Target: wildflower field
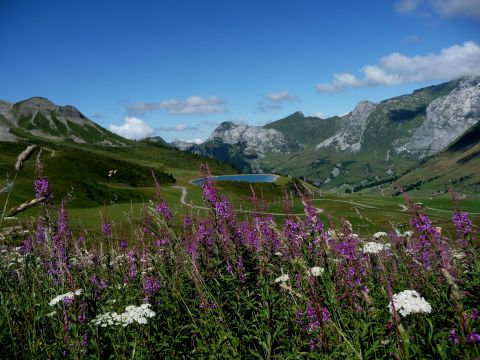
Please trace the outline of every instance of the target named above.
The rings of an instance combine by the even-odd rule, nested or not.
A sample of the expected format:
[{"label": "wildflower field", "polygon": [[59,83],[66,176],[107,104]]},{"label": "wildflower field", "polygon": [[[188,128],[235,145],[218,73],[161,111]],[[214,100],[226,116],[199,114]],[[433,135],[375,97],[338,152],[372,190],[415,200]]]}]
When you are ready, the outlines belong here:
[{"label": "wildflower field", "polygon": [[[40,207],[39,215],[17,240],[3,234],[0,258],[0,358],[173,358],[268,359],[272,358],[353,359],[477,359],[480,355],[480,264],[474,226],[453,192],[452,222],[455,229],[454,237],[447,238],[409,197],[405,196],[410,216],[409,228],[380,230],[367,236],[356,235],[348,221],[318,214],[307,192],[300,194],[306,216],[287,215],[292,211],[291,197],[286,196],[284,206],[287,217],[280,223],[265,212],[267,203],[253,191],[251,197],[253,213],[238,215],[213,181],[205,181],[202,187],[203,205],[209,209],[204,216],[189,214],[181,216],[172,211],[158,184],[155,197],[141,209],[140,221],[130,221],[127,226],[117,227],[105,216],[98,234],[69,227],[68,210],[55,196],[40,166],[34,182],[35,199],[29,202]],[[208,168],[204,166],[201,173],[208,179]]]}]

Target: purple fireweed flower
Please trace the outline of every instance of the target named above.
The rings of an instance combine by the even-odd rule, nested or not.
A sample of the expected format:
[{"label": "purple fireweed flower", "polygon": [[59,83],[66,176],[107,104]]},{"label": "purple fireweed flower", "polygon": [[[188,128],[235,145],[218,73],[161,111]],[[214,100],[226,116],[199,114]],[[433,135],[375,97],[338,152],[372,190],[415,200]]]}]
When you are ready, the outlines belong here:
[{"label": "purple fireweed flower", "polygon": [[68,296],[63,299],[64,304],[68,307],[73,304],[74,300],[74,298],[72,297],[68,297]]},{"label": "purple fireweed flower", "polygon": [[45,201],[52,200],[53,196],[51,192],[49,182],[47,177],[42,177],[44,178],[38,178],[34,180],[34,184],[35,196],[37,199],[40,198],[45,197]]},{"label": "purple fireweed flower", "polygon": [[455,329],[451,329],[449,332],[448,341],[452,343],[457,345],[460,344],[460,338],[457,333]]},{"label": "purple fireweed flower", "polygon": [[215,211],[218,218],[226,220],[229,219],[233,219],[234,217],[234,213],[232,207],[230,203],[226,198],[222,196],[219,201],[215,204]]},{"label": "purple fireweed flower", "polygon": [[246,278],[245,269],[243,262],[243,259],[239,256],[237,260],[236,267],[237,265],[237,273],[238,277],[241,282],[245,282]]},{"label": "purple fireweed flower", "polygon": [[96,274],[93,274],[91,278],[90,279],[91,283],[97,287],[97,288],[102,290],[107,288],[108,286],[107,282],[98,278]]},{"label": "purple fireweed flower", "polygon": [[121,239],[119,242],[119,247],[121,250],[125,250],[128,249],[128,241],[125,239]]},{"label": "purple fireweed flower", "polygon": [[85,332],[82,336],[82,341],[81,339],[80,346],[82,347],[86,347],[88,343],[89,336],[88,332]]},{"label": "purple fireweed flower", "polygon": [[160,289],[160,286],[157,275],[153,275],[151,276],[146,276],[145,278],[144,287],[145,303],[149,303],[151,299],[155,297],[156,292]]},{"label": "purple fireweed flower", "polygon": [[260,240],[257,235],[255,228],[251,227],[247,220],[239,224],[239,230],[241,241],[243,245],[248,247],[254,251],[254,252],[258,252],[259,251],[261,247]]},{"label": "purple fireweed flower", "polygon": [[231,264],[229,259],[227,259],[226,267],[227,271],[231,274],[233,274],[233,268]]},{"label": "purple fireweed flower", "polygon": [[303,331],[308,332],[314,332],[320,328],[324,324],[330,321],[330,314],[327,308],[317,305],[319,304],[309,303],[306,307],[305,311],[298,311],[295,315],[295,319],[297,324]]},{"label": "purple fireweed flower", "polygon": [[105,238],[110,238],[112,234],[111,230],[111,226],[110,223],[106,222],[102,223],[101,232],[102,230],[102,236]]},{"label": "purple fireweed flower", "polygon": [[323,223],[317,215],[316,209],[313,207],[308,199],[304,198],[302,202],[303,203],[305,212],[307,216],[306,217],[307,222],[308,226],[310,232],[315,233],[321,233],[324,229],[324,225]]},{"label": "purple fireweed flower", "polygon": [[273,219],[273,216],[269,215],[264,217],[257,217],[254,219],[255,225],[259,234],[264,240],[265,244],[270,248],[271,253],[276,253],[280,251],[282,244],[281,240],[278,234],[275,230],[276,229],[276,225]]},{"label": "purple fireweed flower", "polygon": [[476,331],[474,328],[470,333],[466,335],[466,342],[470,344],[476,344],[480,343],[480,336]]},{"label": "purple fireweed flower", "polygon": [[309,331],[313,331],[317,330],[320,326],[320,322],[317,316],[317,315],[316,311],[314,307],[310,305],[308,305],[306,310],[306,314],[308,323],[308,329]]},{"label": "purple fireweed flower", "polygon": [[215,184],[213,180],[205,180],[202,185],[202,193],[204,201],[210,203],[214,205],[217,201],[218,197],[217,188],[216,190]]},{"label": "purple fireweed flower", "polygon": [[85,303],[81,305],[81,309],[78,317],[78,321],[81,325],[82,324],[85,322],[86,318],[86,312],[87,304]]},{"label": "purple fireweed flower", "polygon": [[432,221],[425,215],[421,213],[417,213],[411,218],[411,223],[415,230],[415,237],[411,238],[408,245],[408,250],[411,256],[426,269],[429,269],[435,266],[440,266],[447,269],[449,268],[449,262],[447,244],[441,241],[441,234],[439,230],[433,226]]},{"label": "purple fireweed flower", "polygon": [[33,243],[32,236],[28,236],[22,243],[21,247],[20,252],[22,255],[27,255],[33,252]]},{"label": "purple fireweed flower", "polygon": [[45,229],[45,225],[43,220],[42,217],[39,217],[37,221],[36,228],[36,242],[41,245],[45,243],[46,238]]},{"label": "purple fireweed flower", "polygon": [[366,291],[365,280],[367,269],[367,255],[362,252],[359,246],[359,238],[349,233],[347,228],[345,228],[343,238],[336,240],[332,240],[331,244],[335,254],[336,260],[336,281],[339,294],[341,294],[340,298],[350,298],[354,296],[361,295],[360,291]]},{"label": "purple fireweed flower", "polygon": [[209,220],[202,220],[198,223],[197,236],[198,240],[200,244],[201,244],[206,248],[210,250],[212,250],[214,245],[214,236],[215,232],[214,228],[212,224]]},{"label": "purple fireweed flower", "polygon": [[475,321],[480,320],[480,313],[478,309],[474,309],[470,315],[469,314],[470,319],[474,320]]},{"label": "purple fireweed flower", "polygon": [[168,222],[171,220],[172,216],[170,209],[167,202],[165,201],[161,201],[156,207],[156,212],[163,215],[167,221]]},{"label": "purple fireweed flower", "polygon": [[305,231],[302,226],[302,222],[298,222],[291,218],[287,218],[284,224],[283,231],[285,236],[290,242],[290,247],[292,252],[294,256],[299,257],[302,255],[301,250],[302,242],[307,236]]},{"label": "purple fireweed flower", "polygon": [[127,275],[125,277],[125,282],[127,282],[137,276],[137,269],[135,261],[135,254],[132,250],[127,253],[127,261],[129,266],[129,270]]},{"label": "purple fireweed flower", "polygon": [[468,235],[472,233],[472,222],[467,212],[457,212],[453,214],[452,219],[456,229],[457,240],[461,247],[465,247],[468,245],[467,240]]},{"label": "purple fireweed flower", "polygon": [[70,319],[69,318],[68,313],[64,308],[64,329],[68,331],[70,329],[71,325]]}]

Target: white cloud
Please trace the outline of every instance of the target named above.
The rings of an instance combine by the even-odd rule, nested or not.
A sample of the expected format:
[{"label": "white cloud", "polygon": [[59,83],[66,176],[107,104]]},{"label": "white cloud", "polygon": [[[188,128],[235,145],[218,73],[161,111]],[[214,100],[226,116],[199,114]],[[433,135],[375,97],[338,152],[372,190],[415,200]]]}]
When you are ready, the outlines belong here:
[{"label": "white cloud", "polygon": [[274,102],[294,101],[298,99],[296,96],[290,94],[290,93],[286,91],[282,91],[280,92],[271,92],[267,94],[267,99]]},{"label": "white cloud", "polygon": [[224,101],[215,96],[204,97],[200,96],[192,96],[182,100],[171,99],[169,100],[164,100],[157,102],[148,102],[132,104],[127,105],[127,112],[130,114],[142,114],[160,110],[164,110],[168,113],[174,115],[185,115],[204,114],[202,115],[217,113],[225,113],[225,108],[223,107]]},{"label": "white cloud", "polygon": [[469,17],[480,18],[480,1],[476,0],[400,0],[395,5],[395,10],[401,15],[412,13],[420,9],[421,9],[423,14],[432,12],[443,17],[465,16]]},{"label": "white cloud", "polygon": [[395,5],[395,9],[398,13],[403,14],[414,12],[420,4],[422,0],[400,0],[402,1],[398,1]]},{"label": "white cloud", "polygon": [[185,142],[199,144],[203,142],[205,140],[201,138],[194,138],[196,139],[184,140]]},{"label": "white cloud", "polygon": [[313,114],[314,117],[323,118],[325,118],[325,115],[321,112],[317,112]]},{"label": "white cloud", "polygon": [[124,122],[121,126],[112,125],[114,124],[109,125],[109,130],[119,135],[129,139],[139,139],[144,138],[153,134],[155,129],[150,128],[147,123],[142,120],[138,118],[132,117],[126,117]]},{"label": "white cloud", "polygon": [[287,91],[282,91],[278,92],[272,92],[268,93],[265,97],[265,101],[261,101],[257,102],[255,109],[260,112],[266,112],[270,111],[279,110],[283,108],[282,103],[289,102],[295,102],[299,100],[299,98],[291,94]]},{"label": "white cloud", "polygon": [[480,48],[475,42],[469,41],[461,45],[456,45],[443,49],[437,54],[418,55],[410,57],[396,52],[381,58],[378,65],[367,65],[362,68],[363,78],[358,78],[352,74],[348,73],[334,74],[334,79],[332,83],[322,83],[317,85],[318,92],[337,92],[349,87],[369,87],[383,85],[393,85],[428,81],[443,80],[449,80],[470,75],[480,75]]}]

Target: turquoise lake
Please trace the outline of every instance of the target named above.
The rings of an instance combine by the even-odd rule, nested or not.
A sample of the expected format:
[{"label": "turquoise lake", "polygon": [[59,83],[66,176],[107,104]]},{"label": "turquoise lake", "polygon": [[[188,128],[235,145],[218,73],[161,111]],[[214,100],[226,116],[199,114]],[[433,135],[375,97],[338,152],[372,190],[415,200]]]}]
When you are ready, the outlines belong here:
[{"label": "turquoise lake", "polygon": [[[206,179],[210,179],[217,181],[235,181],[240,182],[259,183],[263,183],[272,182],[276,181],[277,177],[276,175],[268,174],[244,174],[242,175],[231,175],[215,176]],[[191,180],[191,184],[200,185],[206,180],[202,178]]]}]

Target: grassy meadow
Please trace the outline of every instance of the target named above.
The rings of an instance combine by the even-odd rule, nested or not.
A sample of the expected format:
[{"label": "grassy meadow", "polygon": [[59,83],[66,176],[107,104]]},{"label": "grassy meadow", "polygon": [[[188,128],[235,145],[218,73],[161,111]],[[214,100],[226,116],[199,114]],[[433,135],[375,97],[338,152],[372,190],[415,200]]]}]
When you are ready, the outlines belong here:
[{"label": "grassy meadow", "polygon": [[[37,204],[1,222],[0,266],[0,346],[4,358],[176,359],[180,358],[343,359],[426,359],[479,358],[480,293],[477,227],[480,211],[478,200],[453,194],[454,200],[444,197],[377,196],[366,193],[340,194],[323,193],[309,185],[281,176],[275,184],[250,184],[210,181],[198,187],[188,181],[199,176],[200,168],[189,170],[191,158],[186,154],[185,167],[154,166],[153,157],[133,165],[127,156],[109,157],[102,150],[76,154],[73,148],[60,148],[53,156],[44,148],[37,163],[38,148],[1,193],[2,204],[8,199],[7,209],[34,198]],[[56,194],[56,188],[68,195],[69,181],[77,190],[83,180],[102,188],[103,204],[77,191],[70,197]],[[64,175],[74,159],[83,159],[82,154],[94,163],[98,173]],[[214,164],[209,169],[217,174],[234,170]],[[11,159],[2,152],[3,167],[14,170]],[[118,172],[108,177],[110,161]],[[202,164],[203,177],[210,171]],[[185,205],[180,201],[186,190]]]}]

